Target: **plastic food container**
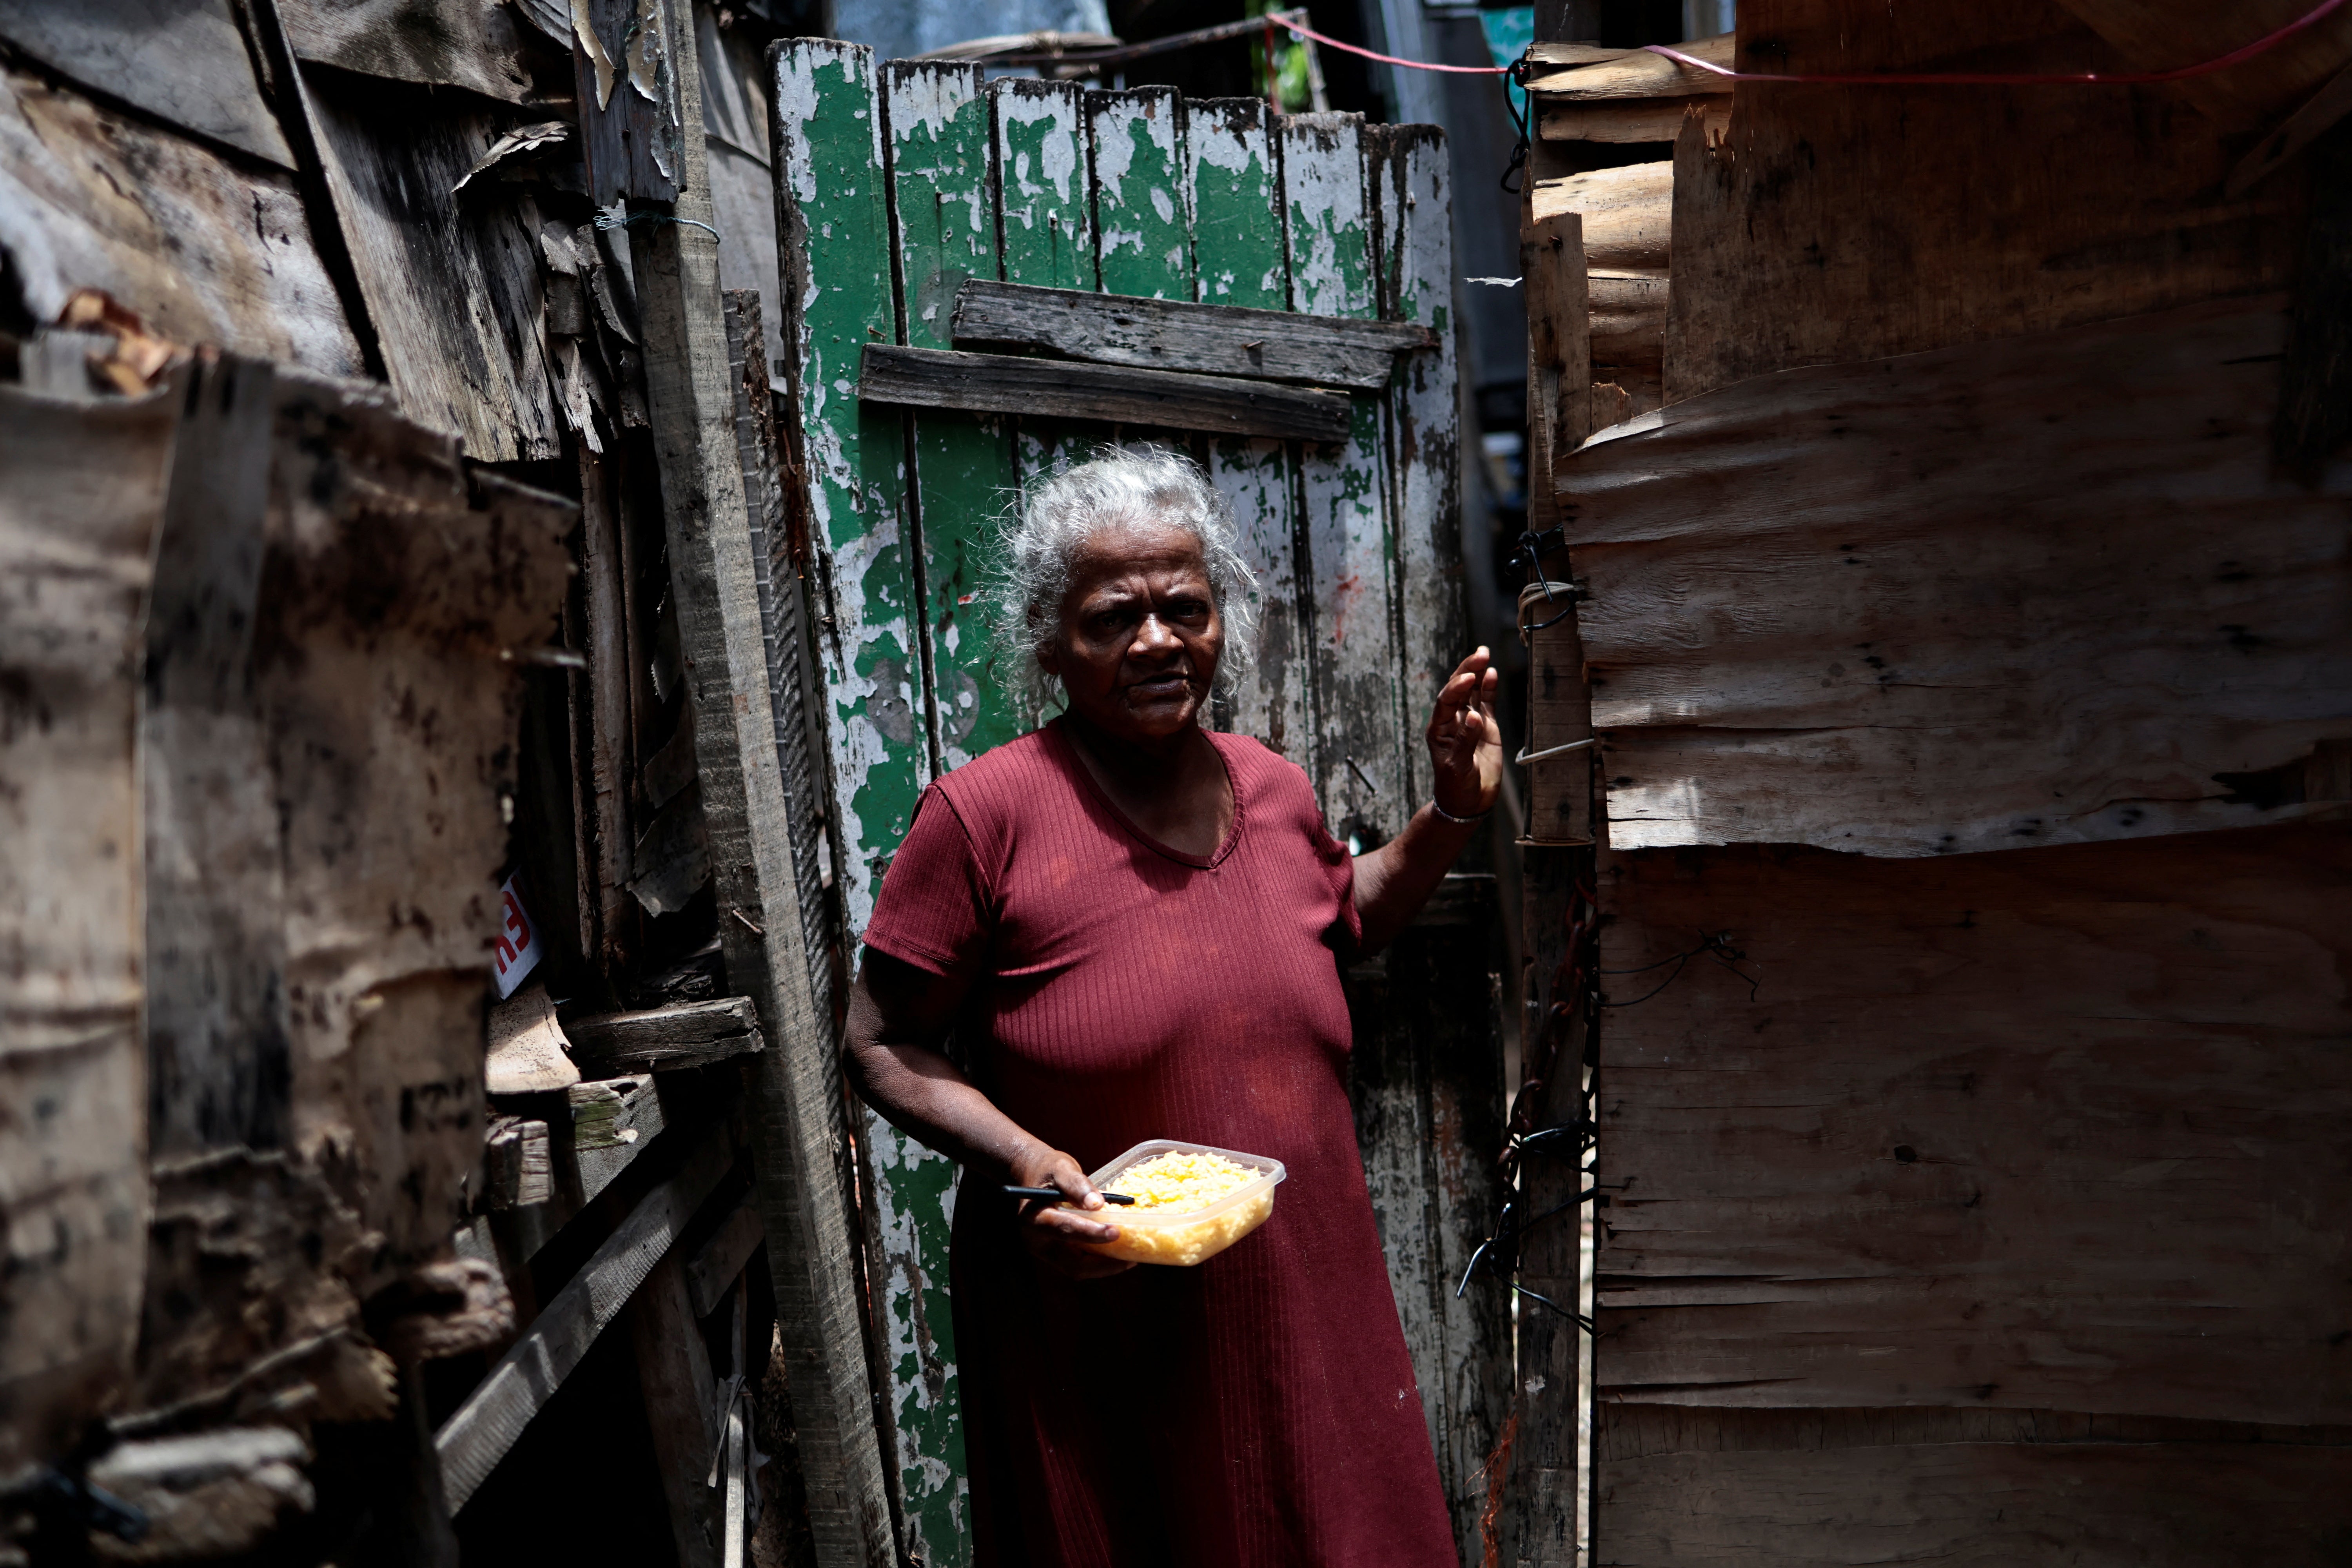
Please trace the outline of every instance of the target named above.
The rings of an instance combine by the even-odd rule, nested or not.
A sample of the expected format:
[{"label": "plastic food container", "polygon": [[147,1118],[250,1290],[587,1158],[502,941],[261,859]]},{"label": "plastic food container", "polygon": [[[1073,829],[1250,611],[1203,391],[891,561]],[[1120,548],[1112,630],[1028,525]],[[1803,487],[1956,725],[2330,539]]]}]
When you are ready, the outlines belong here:
[{"label": "plastic food container", "polygon": [[1272,1212],[1275,1186],[1287,1176],[1282,1163],[1260,1156],[1171,1140],[1153,1140],[1138,1144],[1088,1176],[1097,1190],[1118,1191],[1118,1174],[1155,1156],[1171,1152],[1213,1154],[1256,1172],[1257,1178],[1199,1208],[1188,1210],[1150,1210],[1111,1206],[1092,1215],[1118,1226],[1121,1234],[1117,1241],[1087,1243],[1104,1255],[1131,1262],[1185,1267],[1196,1265],[1226,1249],[1265,1221]]}]

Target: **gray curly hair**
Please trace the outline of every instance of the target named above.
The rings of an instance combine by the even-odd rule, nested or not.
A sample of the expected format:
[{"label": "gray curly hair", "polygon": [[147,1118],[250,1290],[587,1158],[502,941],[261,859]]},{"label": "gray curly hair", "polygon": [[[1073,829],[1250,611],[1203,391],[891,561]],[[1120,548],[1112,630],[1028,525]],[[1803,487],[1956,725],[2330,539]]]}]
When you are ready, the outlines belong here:
[{"label": "gray curly hair", "polygon": [[1044,669],[1040,656],[1058,636],[1062,604],[1075,556],[1097,531],[1153,526],[1180,528],[1199,540],[1213,598],[1226,633],[1213,689],[1222,696],[1231,697],[1251,668],[1255,617],[1255,575],[1239,552],[1237,530],[1230,504],[1192,458],[1164,447],[1100,447],[1092,459],[1057,470],[1030,491],[1019,511],[1005,526],[992,584],[995,616],[1005,647],[1018,649],[1018,673],[1032,711],[1041,714],[1062,696],[1061,682]]}]

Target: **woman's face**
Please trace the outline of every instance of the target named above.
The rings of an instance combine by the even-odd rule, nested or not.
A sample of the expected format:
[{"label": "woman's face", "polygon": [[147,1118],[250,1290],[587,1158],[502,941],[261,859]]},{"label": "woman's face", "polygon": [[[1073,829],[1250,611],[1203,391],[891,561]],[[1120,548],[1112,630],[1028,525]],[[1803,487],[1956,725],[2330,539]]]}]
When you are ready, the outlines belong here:
[{"label": "woman's face", "polygon": [[1072,563],[1056,637],[1040,660],[1064,684],[1072,710],[1108,736],[1137,742],[1166,738],[1197,724],[1214,679],[1223,637],[1199,540],[1181,528],[1152,524],[1097,530],[1083,545]]}]

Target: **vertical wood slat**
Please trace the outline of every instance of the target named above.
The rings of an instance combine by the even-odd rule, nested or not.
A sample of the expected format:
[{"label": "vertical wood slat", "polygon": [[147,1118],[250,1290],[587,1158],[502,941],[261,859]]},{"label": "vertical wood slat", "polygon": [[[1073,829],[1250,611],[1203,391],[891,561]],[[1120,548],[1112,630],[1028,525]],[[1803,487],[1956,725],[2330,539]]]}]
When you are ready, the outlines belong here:
[{"label": "vertical wood slat", "polygon": [[[1084,90],[1076,84],[1007,78],[988,85],[992,110],[995,160],[992,174],[998,195],[1001,277],[1005,281],[1091,291],[1098,287]],[[1079,460],[1102,438],[1097,427],[1069,421],[1024,418],[1016,424],[1016,457],[1024,492],[1059,465]]]},{"label": "vertical wood slat", "polygon": [[1388,510],[1394,536],[1403,754],[1407,814],[1430,796],[1433,781],[1417,733],[1454,665],[1469,652],[1461,503],[1458,398],[1449,166],[1443,133],[1429,126],[1380,127],[1367,133],[1368,159],[1380,225],[1383,319],[1419,323],[1437,331],[1438,347],[1399,356],[1388,398],[1391,484]]},{"label": "vertical wood slat", "polygon": [[[891,1563],[897,1555],[866,1349],[851,1145],[830,1017],[819,1013],[802,922],[792,829],[772,703],[749,698],[772,690],[773,678],[753,555],[713,241],[687,225],[657,224],[630,229],[636,290],[648,342],[668,347],[647,356],[646,380],[664,498],[666,533],[695,722],[696,747],[728,974],[752,996],[770,1045],[747,1068],[756,1149],[756,1188],[777,1307],[779,1342],[792,1360],[799,1456],[818,1560],[828,1568]],[[670,39],[684,111],[678,216],[709,221],[699,82],[688,38]],[[842,73],[853,89],[863,80],[868,115],[865,145],[876,145],[870,66],[852,58]]]},{"label": "vertical wood slat", "polygon": [[[948,1287],[948,1244],[956,1166],[867,1110],[864,1121],[872,1181],[873,1255],[908,1549],[932,1568],[957,1568],[969,1558],[969,1534],[955,1342]],[[980,598],[992,519],[1016,486],[1010,420],[944,409],[908,414],[913,537],[919,542],[930,739],[941,769],[955,767],[1027,728]],[[950,348],[953,294],[965,277],[996,278],[998,216],[991,169],[993,128],[978,67],[901,60],[883,67],[893,245],[902,298],[902,342],[919,347]]]},{"label": "vertical wood slat", "polygon": [[[1234,509],[1242,552],[1257,576],[1255,675],[1237,693],[1228,721],[1234,731],[1255,737],[1303,767],[1314,764],[1296,552],[1295,468],[1286,443],[1220,437],[1207,443],[1209,477]],[[1265,309],[1287,309],[1290,292],[1277,140],[1269,133],[1267,107],[1258,99],[1229,99],[1193,102],[1187,114],[1186,172],[1194,224],[1196,299],[1202,302]]]},{"label": "vertical wood slat", "polygon": [[[1346,443],[1304,445],[1299,458],[1304,617],[1310,626],[1315,736],[1313,775],[1334,835],[1359,837],[1366,847],[1394,835],[1410,815],[1400,688],[1401,668],[1391,619],[1392,552],[1387,519],[1381,402],[1370,394],[1353,395],[1351,432]],[[1283,186],[1291,258],[1290,308],[1310,314],[1372,318],[1379,310],[1361,121],[1356,115],[1287,116],[1280,123]]]},{"label": "vertical wood slat", "polygon": [[[897,409],[866,409],[855,394],[864,344],[896,342],[898,334],[881,152],[882,115],[870,49],[828,40],[803,39],[780,45],[771,53],[772,128],[787,343],[806,500],[822,558],[821,656],[828,697],[835,804],[846,852],[839,887],[851,936],[864,930],[887,851],[903,837],[930,767],[924,738],[916,584],[902,516],[903,423]],[[824,276],[811,277],[811,258],[821,247]]]},{"label": "vertical wood slat", "polygon": [[142,730],[146,816],[146,1002],[150,1151],[175,1159],[222,1148],[275,1149],[285,1144],[290,1110],[283,863],[274,802],[255,782],[268,777],[268,737],[248,663],[260,585],[275,405],[268,363],[226,357],[192,369],[155,553],[154,586],[147,609],[147,685]]}]

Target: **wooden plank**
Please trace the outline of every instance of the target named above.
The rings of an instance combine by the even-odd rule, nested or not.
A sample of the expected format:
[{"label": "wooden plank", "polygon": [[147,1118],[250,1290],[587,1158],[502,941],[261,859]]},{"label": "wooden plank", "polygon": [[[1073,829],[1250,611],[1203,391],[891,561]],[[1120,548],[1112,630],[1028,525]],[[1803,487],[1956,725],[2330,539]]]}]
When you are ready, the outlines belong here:
[{"label": "wooden plank", "polygon": [[2258,775],[2303,763],[2320,742],[2352,735],[2352,641],[2337,608],[2347,587],[2339,522],[2352,473],[2338,467],[2310,489],[2271,472],[2270,435],[2284,321],[2279,300],[2261,296],[2062,332],[1777,375],[1673,405],[1628,435],[1588,446],[1559,476],[1580,509],[1570,544],[1591,595],[1580,616],[1604,746],[1611,841],[1622,847],[1769,839],[1883,855],[1916,855],[2252,825],[2332,809],[2287,798]]},{"label": "wooden plank", "polygon": [[1590,402],[1585,391],[1592,381],[1590,300],[1580,216],[1569,213],[1534,218],[1531,205],[1523,211],[1521,258],[1529,334],[1527,403],[1528,413],[1528,526],[1541,534],[1561,525],[1552,479],[1561,459],[1577,449],[1589,432]]},{"label": "wooden plank", "polygon": [[694,1319],[707,1318],[720,1306],[763,1238],[756,1205],[747,1199],[731,1212],[716,1231],[698,1247],[684,1266],[684,1279]]},{"label": "wooden plank", "polygon": [[622,535],[625,528],[618,468],[593,454],[583,437],[579,453],[583,512],[580,568],[589,709],[587,731],[590,845],[594,862],[597,947],[593,957],[610,973],[632,950],[635,923],[627,884],[634,871],[632,811],[635,762],[634,702],[636,686]]},{"label": "wooden plank", "polygon": [[[2352,1176],[2339,1127],[2352,1102],[2342,890],[2352,851],[2341,831],[2292,826],[1916,861],[1746,847],[1697,856],[1612,855],[1604,883],[1609,1034],[1601,1109],[1601,1398],[1755,1408],[1951,1405],[2305,1424],[2343,1423],[2352,1410],[2352,1372],[2334,1348],[2352,1225],[2333,1197]],[[1719,933],[1738,964],[1696,953],[1697,933]]]},{"label": "wooden plank", "polygon": [[1670,159],[1589,172],[1540,182],[1532,188],[1533,216],[1538,223],[1556,214],[1573,212],[1581,216],[1585,255],[1588,266],[1619,269],[1664,268],[1669,264],[1674,166]]},{"label": "wooden plank", "polygon": [[292,177],[239,166],[193,142],[101,108],[31,73],[0,69],[0,216],[26,310],[36,321],[54,321],[79,288],[100,288],[142,317],[149,330],[176,342],[215,343],[232,352],[337,375],[362,374],[362,353],[319,252]]},{"label": "wooden plank", "polygon": [[[1369,847],[1401,830],[1412,810],[1401,689],[1402,661],[1394,637],[1394,542],[1389,528],[1383,410],[1380,400],[1360,395],[1351,399],[1350,426],[1344,440],[1306,446],[1299,459],[1303,589],[1311,627],[1316,746],[1310,772],[1334,835]],[[1290,304],[1304,314],[1367,318],[1378,315],[1379,301],[1361,119],[1337,114],[1290,116],[1280,122],[1283,191],[1291,253]]]},{"label": "wooden plank", "polygon": [[[2125,5],[2114,0],[2059,0],[2063,7],[2111,44],[2134,70],[2161,70],[2199,64],[2223,56],[2305,16],[2311,8],[2296,9],[2293,0],[2252,0],[2221,11],[2173,0],[2168,3]],[[2339,15],[2325,17],[2302,32],[2231,68],[2185,80],[2174,89],[2213,123],[2234,133],[2257,130],[2323,85],[2352,54],[2352,20]]]},{"label": "wooden plank", "polygon": [[[1654,53],[1633,49],[1613,59],[1586,63],[1530,78],[1527,89],[1546,110],[1557,102],[1585,102],[1731,95],[1734,84],[1731,79]],[[1680,51],[1720,67],[1734,66],[1736,37],[1729,33],[1679,44]]]},{"label": "wooden plank", "polygon": [[[1209,442],[1205,465],[1211,479],[1234,508],[1242,552],[1255,575],[1254,672],[1221,721],[1302,765],[1312,762],[1312,722],[1309,717],[1297,556],[1297,472],[1291,454],[1282,443],[1223,437]],[[1288,268],[1278,140],[1269,133],[1267,107],[1258,99],[1198,100],[1187,106],[1186,176],[1195,230],[1195,297],[1205,303],[1282,310],[1288,308]]]},{"label": "wooden plank", "polygon": [[1686,121],[1696,121],[1703,134],[1719,138],[1729,126],[1728,98],[1668,98],[1650,100],[1613,100],[1592,102],[1567,102],[1544,106],[1539,110],[1538,133],[1545,142],[1584,142],[1614,144],[1674,142],[1682,134]]},{"label": "wooden plank", "polygon": [[764,67],[750,29],[719,25],[720,8],[705,0],[694,5],[698,61],[703,82],[706,152],[716,226],[726,238],[719,249],[722,293],[756,290],[763,338],[748,355],[772,388],[782,391],[784,307],[779,293],[781,273],[776,235],[776,209]]},{"label": "wooden plank", "polygon": [[575,1018],[564,1025],[574,1059],[588,1077],[607,1079],[631,1073],[698,1068],[764,1048],[753,1005],[748,997],[733,996],[705,1002]]},{"label": "wooden plank", "polygon": [[396,395],[408,416],[463,438],[467,455],[487,462],[546,458],[562,451],[562,423],[551,392],[536,236],[502,186],[456,193],[457,183],[478,163],[500,129],[489,114],[445,109],[425,113],[416,89],[335,79],[331,86],[305,78],[333,205]]},{"label": "wooden plank", "polygon": [[[893,1561],[892,1526],[861,1305],[863,1290],[852,1147],[830,1016],[819,1013],[798,892],[800,883],[772,690],[782,672],[772,662],[745,492],[736,402],[713,241],[686,224],[652,224],[630,230],[638,305],[646,325],[647,395],[662,481],[666,535],[714,877],[722,955],[730,980],[754,999],[762,1034],[777,1047],[757,1054],[744,1078],[753,1110],[756,1180],[783,1350],[816,1373],[793,1380],[800,1459],[819,1563],[879,1564]],[[679,216],[709,221],[699,79],[685,19],[674,18],[668,55],[682,107]],[[864,91],[867,149],[879,140],[868,65]],[[775,125],[803,124],[780,81]],[[789,46],[773,57],[781,78],[794,57]],[[794,183],[802,177],[791,155],[775,159]]]},{"label": "wooden plank", "polygon": [[517,105],[535,102],[539,96],[524,57],[520,32],[503,8],[480,6],[468,0],[273,0],[297,58],[356,73],[432,87],[453,87]]},{"label": "wooden plank", "polygon": [[1413,742],[1412,727],[1433,710],[1437,692],[1471,644],[1464,574],[1460,434],[1461,393],[1455,351],[1456,311],[1449,164],[1442,134],[1431,127],[1383,129],[1368,134],[1367,153],[1382,234],[1382,313],[1395,324],[1419,327],[1429,335],[1426,349],[1398,356],[1389,394],[1392,489],[1390,509],[1395,542],[1407,799],[1416,807],[1433,788],[1424,748]]},{"label": "wooden plank", "polygon": [[738,1157],[734,1136],[721,1128],[700,1142],[676,1173],[650,1191],[573,1277],[543,1307],[531,1324],[435,1436],[448,1508],[459,1511],[614,1318],[617,1317]]},{"label": "wooden plank", "polygon": [[[956,1347],[948,1293],[950,1223],[958,1168],[867,1109],[861,1117],[870,1195],[870,1248],[877,1326],[887,1371],[898,1492],[908,1549],[933,1568],[958,1568],[969,1560],[970,1534]],[[940,769],[951,769],[1029,729],[1013,649],[1002,646],[983,599],[997,511],[1018,487],[1010,418],[922,408],[909,414],[911,471],[924,595],[920,617],[932,693],[926,721]],[[962,63],[898,61],[883,67],[892,191],[892,242],[905,294],[901,341],[916,347],[949,349],[954,293],[966,279],[995,279],[999,269],[996,193],[991,172],[994,132],[981,68]],[[861,856],[895,851],[896,834],[859,845]]]},{"label": "wooden plank", "polygon": [[[573,0],[572,31],[582,151],[592,203],[602,208],[619,201],[672,202],[681,184],[681,105],[670,30],[663,22],[677,20],[672,7],[655,0]],[[691,10],[690,0],[682,0],[680,8]]]},{"label": "wooden plank", "polygon": [[[753,570],[769,664],[768,682],[787,808],[803,939],[815,1010],[822,1020],[835,1016],[843,984],[841,941],[829,889],[838,853],[827,837],[832,814],[807,600],[785,489],[785,461],[769,380],[759,357],[764,332],[758,296],[748,290],[725,290],[723,296],[738,453],[742,468]],[[806,539],[801,535],[798,553],[806,557]]]},{"label": "wooden plank", "polygon": [[722,1436],[721,1415],[712,1409],[717,1390],[709,1352],[688,1299],[684,1263],[675,1247],[658,1259],[628,1302],[627,1316],[645,1411],[679,1568],[719,1568],[726,1528],[719,1506],[725,1500],[706,1483],[715,1444]]},{"label": "wooden plank", "polygon": [[[973,279],[957,289],[952,330],[957,346],[1003,345],[1043,348],[1086,362],[1373,390],[1386,389],[1398,354],[1439,346],[1433,331],[1402,322],[1307,321],[1293,313],[1035,288]],[[1140,263],[1129,262],[1129,280],[1141,283]]]},{"label": "wooden plank", "polygon": [[1483,900],[1452,921],[1416,925],[1401,937],[1383,964],[1359,966],[1350,978],[1357,1046],[1350,1058],[1350,1090],[1368,1186],[1389,1276],[1464,1562],[1477,1562],[1487,1488],[1484,1468],[1510,1403],[1512,1308],[1508,1293],[1482,1279],[1457,1299],[1454,1289],[1503,1200],[1493,1163],[1503,1138],[1501,1040],[1489,1009],[1474,1004],[1486,979],[1495,914],[1492,879],[1476,879]]},{"label": "wooden plank", "polygon": [[502,1115],[491,1117],[486,1128],[484,1173],[478,1209],[501,1211],[543,1205],[553,1195],[552,1167],[548,1123],[541,1121]]},{"label": "wooden plank", "polygon": [[277,805],[254,782],[268,775],[269,738],[249,662],[265,555],[264,536],[276,409],[271,370],[268,364],[228,357],[193,369],[156,553],[156,584],[147,613],[147,693],[142,735],[146,777],[146,1025],[150,1151],[174,1159],[217,1148],[276,1149],[287,1143],[289,1120],[284,879]]},{"label": "wooden plank", "polygon": [[[1184,180],[1184,103],[1173,88],[1153,87],[1120,91],[1090,91],[1085,100],[1088,149],[1088,185],[1093,199],[1098,285],[1105,293],[1191,304],[1193,273],[1192,237]],[[1172,369],[1210,368],[1188,363],[1159,362]],[[1085,301],[1091,297],[1074,293],[1070,298]],[[1154,363],[1131,359],[1117,363]]]},{"label": "wooden plank", "polygon": [[[1592,701],[1574,601],[1559,592],[1548,599],[1541,584],[1530,584],[1518,595],[1517,611],[1520,626],[1538,628],[1525,634],[1529,649],[1528,752],[1537,753],[1591,739]],[[1592,843],[1595,749],[1590,745],[1529,763],[1522,775],[1528,800],[1523,843],[1573,846]]]},{"label": "wooden plank", "polygon": [[[1712,147],[1696,128],[1676,148],[1674,289],[1664,390],[1670,400],[1792,366],[1866,358],[2108,320],[2289,285],[2303,226],[2291,182],[2268,182],[2241,200],[2214,199],[2243,144],[2201,116],[2168,116],[2161,137],[2145,132],[2165,89],[2074,90],[1998,88],[1813,94],[1767,89],[1744,96],[1737,142]],[[1740,27],[1785,49],[1770,68],[1787,71],[1903,71],[2032,46],[2051,34],[2045,7],[1914,7],[1894,16],[1864,0],[1752,0]],[[2211,26],[2232,31],[2231,47],[2261,30],[2235,7],[2211,13]],[[2020,160],[2005,154],[2024,124],[2050,156]],[[2098,46],[2076,33],[2069,48]]]},{"label": "wooden plank", "polygon": [[868,344],[856,389],[861,399],[872,403],[1147,424],[1221,433],[1335,442],[1350,433],[1348,401],[1335,394],[1235,378],[1137,369],[1128,366]]},{"label": "wooden plank", "polygon": [[0,1392],[11,1415],[0,1426],[0,1465],[12,1471],[58,1458],[128,1381],[138,1338],[150,1196],[144,1142],[144,1054],[141,1033],[141,784],[137,759],[141,621],[152,544],[164,510],[179,389],[169,386],[143,398],[83,405],[0,386],[0,682],[10,718],[0,729],[0,1075],[7,1135],[0,1140],[0,1213],[16,1244],[0,1288],[11,1331],[0,1339]]},{"label": "wooden plank", "polygon": [[[1097,241],[1089,182],[1085,94],[1077,83],[1007,78],[990,82],[986,89],[992,111],[995,152],[990,176],[996,182],[999,225],[999,276],[1005,281],[1091,292],[1098,288]],[[1016,462],[1024,491],[1057,468],[1087,460],[1104,441],[1105,431],[1039,416],[1018,422],[1014,432]]]},{"label": "wooden plank", "polygon": [[898,334],[881,146],[882,113],[870,50],[804,39],[772,56],[772,116],[792,396],[786,409],[803,462],[803,498],[824,565],[819,647],[829,703],[834,799],[845,853],[839,881],[847,928],[854,937],[868,920],[880,868],[874,859],[904,835],[930,766],[920,721],[923,705],[918,595],[902,512],[903,424],[898,410],[866,407],[855,394],[856,360],[868,342],[890,342]]},{"label": "wooden plank", "polygon": [[[2352,1451],[2340,1436],[2262,1429],[2258,1440],[2152,1441],[2046,1430],[2067,1422],[1998,1420],[1979,1438],[1925,1432],[1909,1441],[1885,1431],[1913,1412],[1833,1411],[1747,1447],[1743,1433],[1687,1422],[1685,1448],[1602,1458],[1596,1484],[1607,1503],[1594,1552],[1628,1568],[1730,1568],[1764,1559],[1799,1568],[1840,1568],[1858,1562],[1977,1565],[2046,1560],[2054,1542],[2080,1563],[2192,1563],[2238,1568],[2318,1567],[2352,1522]],[[1978,1412],[1933,1413],[1946,1421]]]},{"label": "wooden plank", "polygon": [[0,0],[0,32],[16,49],[85,87],[97,89],[192,133],[291,170],[296,161],[255,78],[253,60],[238,22],[226,0],[208,0],[163,8],[144,0],[95,0],[68,7],[30,0]]}]

